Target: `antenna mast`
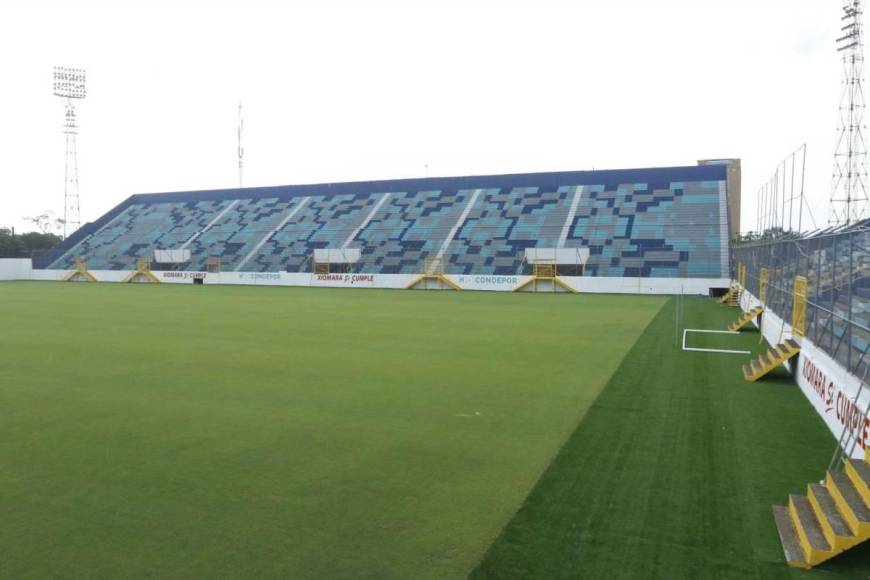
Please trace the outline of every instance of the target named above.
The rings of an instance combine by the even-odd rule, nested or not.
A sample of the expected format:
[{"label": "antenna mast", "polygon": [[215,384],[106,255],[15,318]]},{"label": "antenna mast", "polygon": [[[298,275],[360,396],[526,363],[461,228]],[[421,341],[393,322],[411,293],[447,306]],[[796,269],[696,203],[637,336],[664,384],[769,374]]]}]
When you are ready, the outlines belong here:
[{"label": "antenna mast", "polygon": [[240,100],[238,108],[238,118],[237,141],[238,168],[239,176],[239,188],[243,188],[243,160],[244,156],[243,139],[243,134],[244,122],[242,114],[242,103]]},{"label": "antenna mast", "polygon": [[63,132],[65,136],[65,173],[64,196],[63,231],[64,238],[79,228],[81,223],[80,212],[76,138],[78,131],[75,100],[84,99],[86,95],[85,82],[85,71],[80,69],[61,67],[54,67],[54,81],[53,85],[54,95],[65,99],[65,119],[63,127]]},{"label": "antenna mast", "polygon": [[863,32],[862,28],[863,0],[844,0],[842,6],[843,36],[837,39],[837,51],[842,53],[843,77],[839,111],[839,122],[832,180],[829,222],[833,225],[847,225],[866,217],[868,208],[867,177],[867,151],[864,139],[865,121],[865,101],[863,91]]}]

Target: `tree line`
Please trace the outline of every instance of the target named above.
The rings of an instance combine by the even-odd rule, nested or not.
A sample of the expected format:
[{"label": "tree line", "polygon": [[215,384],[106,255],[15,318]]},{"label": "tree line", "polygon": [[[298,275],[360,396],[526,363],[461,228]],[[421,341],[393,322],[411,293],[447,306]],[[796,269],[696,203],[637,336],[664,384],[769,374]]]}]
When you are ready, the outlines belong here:
[{"label": "tree line", "polygon": [[42,254],[56,246],[62,239],[60,236],[49,232],[39,232],[35,231],[19,234],[15,232],[14,228],[8,228],[0,227],[0,258],[32,258]]}]

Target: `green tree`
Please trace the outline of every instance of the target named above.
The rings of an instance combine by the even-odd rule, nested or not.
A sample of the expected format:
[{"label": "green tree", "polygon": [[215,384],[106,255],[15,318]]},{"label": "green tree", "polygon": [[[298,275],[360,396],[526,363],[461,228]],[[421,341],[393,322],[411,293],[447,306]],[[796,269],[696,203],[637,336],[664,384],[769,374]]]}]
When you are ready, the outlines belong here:
[{"label": "green tree", "polygon": [[56,234],[39,232],[30,232],[22,234],[16,234],[13,228],[0,228],[0,258],[31,258],[36,256],[49,250],[58,244],[62,238]]}]

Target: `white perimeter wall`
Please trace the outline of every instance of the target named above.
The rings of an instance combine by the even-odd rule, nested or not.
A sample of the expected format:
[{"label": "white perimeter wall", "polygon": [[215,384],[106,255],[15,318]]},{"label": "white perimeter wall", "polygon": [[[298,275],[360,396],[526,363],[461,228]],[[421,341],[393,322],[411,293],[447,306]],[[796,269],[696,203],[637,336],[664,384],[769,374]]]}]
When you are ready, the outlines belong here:
[{"label": "white perimeter wall", "polygon": [[[839,441],[845,426],[857,441],[853,453],[854,458],[863,458],[864,447],[870,442],[870,421],[863,416],[870,399],[870,390],[864,389],[856,405],[855,396],[859,391],[861,381],[814,344],[807,337],[793,336],[791,325],[773,313],[765,310],[762,319],[761,331],[768,343],[776,344],[788,338],[793,338],[802,346],[798,356],[797,371],[795,379],[802,392],[816,411],[822,418],[834,437]],[[741,301],[741,307],[746,311],[761,304],[759,300],[748,292],[744,292]]]},{"label": "white perimeter wall", "polygon": [[24,280],[31,279],[32,265],[31,259],[0,259],[0,280]]},{"label": "white perimeter wall", "polygon": [[[211,273],[184,271],[155,271],[154,273],[162,282],[191,284],[193,279],[202,277],[204,284],[233,284],[283,286],[404,288],[415,278],[417,274],[369,274],[357,273],[339,274],[232,272]],[[694,294],[707,295],[710,288],[727,288],[728,278],[710,278],[688,279],[659,278],[587,277],[562,276],[562,280],[580,292],[598,293],[651,294]],[[531,276],[451,275],[450,279],[464,289],[490,291],[512,291],[523,282],[529,280]],[[90,270],[97,280],[103,282],[120,282],[128,275],[129,271],[112,271]],[[61,280],[68,272],[61,270],[33,270],[29,279],[38,280]]]}]

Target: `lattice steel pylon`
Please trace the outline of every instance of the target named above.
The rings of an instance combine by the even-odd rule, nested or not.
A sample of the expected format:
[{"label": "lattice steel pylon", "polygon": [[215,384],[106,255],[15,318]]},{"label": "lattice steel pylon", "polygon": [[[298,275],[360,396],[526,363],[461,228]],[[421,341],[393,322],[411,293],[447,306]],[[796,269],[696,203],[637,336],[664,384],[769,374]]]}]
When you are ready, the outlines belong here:
[{"label": "lattice steel pylon", "polygon": [[64,196],[63,231],[64,238],[79,228],[81,224],[77,156],[77,142],[78,126],[75,105],[75,100],[85,98],[86,94],[85,85],[85,70],[62,67],[54,67],[54,95],[65,99],[65,119],[63,127],[65,138],[65,173]]},{"label": "lattice steel pylon", "polygon": [[864,138],[866,105],[863,90],[863,32],[862,28],[863,0],[844,0],[842,6],[843,36],[837,39],[837,50],[842,53],[843,69],[842,88],[839,109],[839,121],[832,179],[829,221],[832,225],[850,224],[867,217],[868,207],[867,178],[867,151]]}]

